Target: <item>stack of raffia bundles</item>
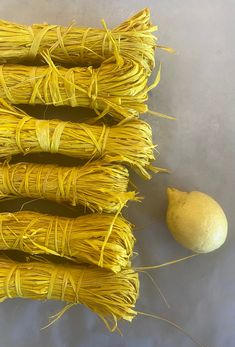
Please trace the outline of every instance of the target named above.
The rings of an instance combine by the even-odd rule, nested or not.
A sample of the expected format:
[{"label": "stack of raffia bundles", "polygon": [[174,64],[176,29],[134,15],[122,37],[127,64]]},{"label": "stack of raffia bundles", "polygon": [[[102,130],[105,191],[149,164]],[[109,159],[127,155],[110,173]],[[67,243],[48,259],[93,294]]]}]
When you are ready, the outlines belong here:
[{"label": "stack of raffia bundles", "polygon": [[[135,307],[139,286],[138,274],[131,268],[130,263],[135,239],[132,232],[132,225],[119,214],[129,200],[137,200],[136,193],[128,190],[129,174],[125,164],[133,168],[146,178],[150,177],[148,172],[154,159],[151,129],[148,124],[138,119],[139,114],[147,111],[146,103],[148,91],[158,83],[160,75],[150,88],[147,84],[154,62],[154,52],[156,40],[152,33],[156,28],[150,24],[149,10],[145,9],[113,30],[108,30],[105,24],[103,29],[80,28],[73,26],[67,28],[54,25],[40,25],[26,26],[0,21],[0,72],[0,158],[6,158],[12,155],[40,152],[56,153],[89,160],[84,166],[70,167],[22,162],[14,164],[5,159],[0,166],[0,197],[21,196],[32,198],[42,198],[75,205],[80,204],[94,213],[71,219],[26,211],[0,214],[0,250],[17,249],[33,255],[42,254],[51,254],[68,259],[67,263],[55,264],[42,258],[30,259],[25,263],[14,261],[3,256],[0,260],[0,295],[2,299],[16,297],[40,299],[61,299],[71,304],[82,303],[99,315],[110,329],[115,329],[119,319],[132,320],[136,314]],[[74,123],[55,120],[40,120],[32,117],[10,104],[21,104],[66,105],[92,108],[98,114],[88,123]],[[109,126],[105,123],[93,123],[108,114],[117,124]],[[27,61],[35,65],[17,65]],[[77,67],[68,68],[66,64],[73,64]],[[44,65],[36,65],[44,60]]]}]

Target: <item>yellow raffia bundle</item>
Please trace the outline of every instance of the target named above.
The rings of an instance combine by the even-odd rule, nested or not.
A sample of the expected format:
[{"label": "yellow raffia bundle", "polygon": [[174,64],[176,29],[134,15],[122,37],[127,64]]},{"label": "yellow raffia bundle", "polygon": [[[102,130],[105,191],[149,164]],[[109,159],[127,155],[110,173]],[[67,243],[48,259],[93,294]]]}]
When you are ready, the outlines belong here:
[{"label": "yellow raffia bundle", "polygon": [[82,107],[94,109],[98,117],[92,118],[93,122],[108,114],[118,121],[132,117],[138,117],[140,113],[148,112],[148,108],[145,102],[148,98],[148,92],[158,84],[160,79],[160,69],[153,84],[147,87],[148,75],[145,69],[137,62],[133,60],[125,60],[122,64],[118,64],[111,58],[103,62],[100,67],[96,68],[92,67],[81,67],[67,68],[60,66],[56,67],[48,54],[44,54],[49,65],[39,66],[13,65],[8,64],[0,65],[0,97],[6,101],[13,104],[40,104],[60,106],[61,105],[68,105],[74,107]]},{"label": "yellow raffia bundle", "polygon": [[132,231],[132,225],[126,220],[120,216],[108,214],[94,214],[84,215],[77,218],[69,218],[54,216],[27,211],[22,211],[13,213],[0,213],[0,249],[5,250],[12,249],[26,252],[32,255],[39,254],[51,254],[62,257],[65,257],[76,262],[90,263],[111,270],[116,273],[129,266],[135,240]]},{"label": "yellow raffia bundle", "polygon": [[104,125],[91,125],[84,123],[79,123],[65,122],[57,120],[41,120],[31,117],[19,109],[14,108],[3,101],[0,101],[0,157],[5,157],[20,153],[25,154],[29,153],[42,152],[58,153],[70,156],[84,159],[105,158],[106,161],[113,161],[126,163],[142,174],[146,178],[150,177],[146,169],[151,168],[151,163],[154,159],[154,146],[152,142],[152,134],[151,127],[145,122],[137,119],[110,127]]},{"label": "yellow raffia bundle", "polygon": [[113,331],[117,328],[117,322],[121,319],[130,321],[138,314],[135,310],[135,306],[139,291],[139,281],[138,274],[131,269],[127,269],[115,274],[109,271],[94,266],[90,266],[66,264],[56,264],[48,262],[43,262],[33,261],[21,263],[0,256],[0,299],[3,301],[8,298],[20,297],[41,300],[61,300],[72,304],[83,304],[99,316],[105,323],[109,329]]},{"label": "yellow raffia bundle", "polygon": [[150,71],[154,66],[154,52],[156,45],[157,39],[152,33],[158,29],[150,23],[150,11],[146,8],[130,18],[113,30],[108,30],[103,20],[104,29],[88,28],[80,28],[73,25],[66,27],[57,25],[37,24],[30,26],[18,24],[6,21],[0,21],[0,63],[18,63],[24,61],[29,61],[34,62],[36,58],[41,58],[41,52],[49,49],[53,60],[60,63],[68,63],[78,65],[99,65],[105,60],[116,54],[120,55],[126,58],[136,61]]},{"label": "yellow raffia bundle", "polygon": [[7,162],[0,164],[0,199],[13,196],[29,197],[33,199],[46,199],[61,202],[65,202],[75,206],[80,204],[88,208],[92,211],[115,213],[118,211],[131,199],[136,200],[135,192],[127,192],[129,177],[128,171],[124,166],[96,161],[85,165],[81,167],[65,167],[47,164],[23,163],[9,164]]}]

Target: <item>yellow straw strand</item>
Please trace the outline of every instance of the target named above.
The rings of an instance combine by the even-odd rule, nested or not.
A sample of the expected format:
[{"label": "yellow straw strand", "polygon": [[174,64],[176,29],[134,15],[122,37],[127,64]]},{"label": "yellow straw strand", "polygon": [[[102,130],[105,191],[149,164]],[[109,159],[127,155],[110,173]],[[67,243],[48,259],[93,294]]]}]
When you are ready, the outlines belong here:
[{"label": "yellow straw strand", "polygon": [[116,213],[121,207],[125,206],[128,200],[137,200],[135,192],[127,191],[129,177],[128,170],[123,166],[116,164],[111,164],[97,161],[80,167],[65,167],[54,165],[45,164],[25,163],[9,164],[7,162],[0,164],[0,199],[12,196],[28,197],[34,199],[41,198],[56,201],[60,203],[65,202],[73,206],[80,204],[93,211],[112,213]]},{"label": "yellow straw strand", "polygon": [[43,262],[33,261],[22,263],[14,261],[10,259],[1,257],[0,260],[0,297],[2,301],[8,298],[20,297],[41,300],[62,300],[68,303],[83,304],[99,316],[112,331],[117,327],[117,323],[120,319],[131,321],[136,316],[135,305],[139,292],[139,281],[138,274],[131,269],[127,269],[115,274],[110,271],[104,270],[92,265],[54,264],[50,262]]},{"label": "yellow straw strand", "polygon": [[157,45],[157,39],[152,33],[158,29],[150,23],[150,13],[149,9],[145,8],[112,30],[108,30],[104,21],[102,21],[104,28],[100,29],[92,28],[83,28],[77,27],[73,24],[68,27],[58,26],[60,25],[36,24],[30,26],[9,22],[4,20],[0,21],[0,63],[18,63],[26,61],[34,62],[35,60],[41,60],[43,51],[49,50],[54,61],[62,64],[67,63],[77,65],[99,65],[105,60],[115,55],[136,61],[146,69],[149,73],[154,66],[154,52]]},{"label": "yellow straw strand", "polygon": [[173,265],[180,262],[187,260],[196,256],[198,256],[198,254],[193,254],[191,255],[177,259],[163,263],[158,265],[148,266],[135,267],[135,270],[138,271],[142,271],[147,270],[156,269],[164,267],[171,265]]},{"label": "yellow straw strand", "polygon": [[185,336],[189,337],[197,346],[201,347],[205,347],[207,346],[203,345],[189,334],[186,330],[174,322],[162,316],[148,313],[140,311],[137,311],[138,315],[142,315],[143,316],[148,317],[162,321],[174,327],[178,330],[182,332]]},{"label": "yellow straw strand", "polygon": [[152,142],[152,131],[150,125],[139,119],[135,119],[110,127],[104,124],[100,125],[92,125],[84,123],[79,123],[65,122],[57,120],[40,120],[29,116],[20,110],[7,104],[4,100],[0,101],[0,158],[6,157],[17,154],[23,154],[39,152],[43,152],[58,153],[69,156],[84,159],[90,159],[103,158],[108,162],[114,161],[127,164],[131,166],[143,176],[149,179],[149,174],[146,169],[151,169],[151,163],[154,159],[154,151],[155,147]]},{"label": "yellow straw strand", "polygon": [[172,120],[176,120],[176,118],[162,113],[150,110],[148,110],[148,113],[152,115],[158,116],[158,117],[167,119]]},{"label": "yellow straw strand", "polygon": [[[132,232],[132,225],[122,217],[109,214],[94,214],[84,215],[77,218],[69,218],[54,216],[27,211],[22,211],[13,213],[0,213],[0,250],[6,250],[11,249],[23,251],[32,255],[39,254],[51,254],[67,258],[79,263],[83,262],[103,267],[116,273],[129,266],[133,251],[135,239]],[[102,253],[102,264],[100,264],[100,257]]]}]

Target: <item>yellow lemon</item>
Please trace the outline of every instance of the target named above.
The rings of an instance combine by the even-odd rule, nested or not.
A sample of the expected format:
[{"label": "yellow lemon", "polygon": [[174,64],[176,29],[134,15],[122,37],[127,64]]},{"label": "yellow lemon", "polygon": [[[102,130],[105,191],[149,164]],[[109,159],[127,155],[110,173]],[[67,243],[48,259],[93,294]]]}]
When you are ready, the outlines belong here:
[{"label": "yellow lemon", "polygon": [[211,197],[199,191],[183,192],[173,188],[168,188],[167,192],[168,196],[167,225],[173,236],[181,245],[198,253],[205,253],[210,252],[220,247],[225,241],[227,235],[228,223],[225,214],[219,204]]}]

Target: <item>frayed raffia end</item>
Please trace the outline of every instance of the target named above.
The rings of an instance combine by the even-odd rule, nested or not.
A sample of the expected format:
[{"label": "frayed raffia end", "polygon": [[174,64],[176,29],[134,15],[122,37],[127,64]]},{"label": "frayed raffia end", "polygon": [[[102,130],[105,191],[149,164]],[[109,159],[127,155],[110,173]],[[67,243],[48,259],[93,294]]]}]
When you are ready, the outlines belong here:
[{"label": "frayed raffia end", "polygon": [[[157,74],[154,81],[148,88],[148,92],[157,87],[160,82],[161,76],[161,65],[160,63]],[[152,115],[158,116],[158,117],[172,120],[176,120],[176,118],[159,112],[153,111],[149,109],[148,108],[147,113],[148,113]]]},{"label": "frayed raffia end", "polygon": [[158,117],[167,119],[172,120],[176,120],[176,118],[162,113],[154,111],[148,109],[148,110],[147,112],[152,115],[154,115]]},{"label": "frayed raffia end", "polygon": [[157,48],[167,52],[167,53],[174,54],[176,53],[176,50],[173,48],[168,46],[162,45],[157,44]]},{"label": "frayed raffia end", "polygon": [[[170,170],[166,169],[167,168],[162,168],[151,165],[149,165],[148,168],[149,171],[155,174],[162,173],[170,173]],[[151,179],[152,177],[152,175],[148,173],[148,177],[147,175],[143,176],[143,178]]]},{"label": "frayed raffia end", "polygon": [[155,173],[170,173],[170,170],[165,168],[162,168],[150,165],[149,167],[149,171],[150,170]]}]

